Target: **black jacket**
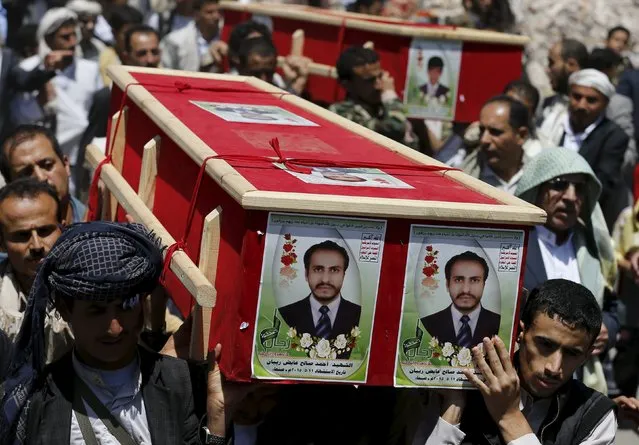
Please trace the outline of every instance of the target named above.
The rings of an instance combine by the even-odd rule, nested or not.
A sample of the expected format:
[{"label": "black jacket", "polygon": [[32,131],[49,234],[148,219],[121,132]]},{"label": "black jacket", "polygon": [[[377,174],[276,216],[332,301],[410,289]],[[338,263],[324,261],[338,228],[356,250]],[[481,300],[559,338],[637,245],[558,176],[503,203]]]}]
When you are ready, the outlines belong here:
[{"label": "black jacket", "polygon": [[[555,395],[550,408],[537,436],[542,445],[578,445],[589,436],[592,431],[610,411],[615,409],[615,404],[606,396],[587,387],[575,379],[571,379]],[[506,445],[499,433],[498,427],[492,419],[479,392],[472,392],[468,394],[467,407],[461,419],[460,428],[466,435],[461,445]]]},{"label": "black jacket", "polygon": [[628,147],[629,139],[626,133],[615,123],[605,118],[602,122],[593,130],[583,142],[579,153],[589,164],[602,185],[602,191],[599,200],[608,228],[611,229],[619,214],[627,205],[627,188],[621,172],[625,153]]},{"label": "black jacket", "polygon": [[[432,337],[436,337],[440,343],[450,342],[455,345],[457,341],[453,324],[451,312],[451,305],[447,308],[438,312],[422,318],[421,321],[423,325]],[[498,334],[500,325],[501,316],[482,307],[479,316],[475,330],[473,333],[472,344],[475,345],[481,343],[484,337],[491,337]]]},{"label": "black jacket", "polygon": [[32,71],[26,71],[18,67],[19,60],[12,50],[6,48],[1,49],[2,57],[2,62],[0,66],[0,137],[1,139],[10,128],[12,122],[10,120],[10,107],[11,101],[16,92],[21,91],[32,91],[40,88],[55,76],[55,72],[41,70],[36,68]]},{"label": "black jacket", "polygon": [[[151,352],[143,348],[139,348],[142,383],[141,389],[151,438],[154,445],[199,445],[198,431],[199,423],[195,415],[191,381],[187,364],[181,360]],[[27,438],[25,443],[31,445],[68,444],[70,440],[74,380],[75,376],[71,352],[49,366],[36,392],[32,398],[27,423]]]},{"label": "black jacket", "polygon": [[[299,301],[283,307],[279,308],[280,314],[289,327],[294,327],[300,335],[307,333],[316,336],[316,328],[313,320],[309,296]],[[348,335],[354,326],[359,326],[361,311],[361,306],[353,303],[342,297],[331,332],[328,338],[333,339],[341,334]],[[337,358],[349,358],[350,352],[342,354]]]}]

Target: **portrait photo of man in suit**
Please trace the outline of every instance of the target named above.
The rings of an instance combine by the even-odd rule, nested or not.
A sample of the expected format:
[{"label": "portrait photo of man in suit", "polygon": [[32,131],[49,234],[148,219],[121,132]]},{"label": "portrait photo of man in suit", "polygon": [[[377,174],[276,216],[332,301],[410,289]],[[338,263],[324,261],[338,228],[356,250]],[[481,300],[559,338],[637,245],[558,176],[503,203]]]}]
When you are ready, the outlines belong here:
[{"label": "portrait photo of man in suit", "polygon": [[451,299],[451,305],[445,309],[428,316],[421,318],[421,322],[431,336],[437,338],[440,343],[450,342],[454,345],[470,348],[482,342],[483,337],[492,337],[498,333],[501,319],[500,315],[486,309],[481,305],[484,289],[489,272],[489,268],[485,259],[470,251],[466,251],[453,257],[446,263],[445,268],[446,287]]},{"label": "portrait photo of man in suit", "polygon": [[438,56],[434,56],[429,59],[427,66],[428,82],[422,85],[420,89],[423,97],[430,97],[445,101],[450,90],[447,86],[442,85],[440,81],[444,67],[444,63],[442,58]]},{"label": "portrait photo of man in suit", "polygon": [[[341,334],[348,335],[355,326],[359,326],[361,311],[361,306],[349,301],[342,296],[341,291],[349,264],[349,257],[345,248],[330,240],[326,240],[310,247],[304,254],[305,277],[311,292],[304,298],[294,303],[279,308],[280,315],[289,326],[295,328],[299,334],[308,333],[315,337],[333,339]],[[337,357],[346,359],[350,355],[350,351]]]}]

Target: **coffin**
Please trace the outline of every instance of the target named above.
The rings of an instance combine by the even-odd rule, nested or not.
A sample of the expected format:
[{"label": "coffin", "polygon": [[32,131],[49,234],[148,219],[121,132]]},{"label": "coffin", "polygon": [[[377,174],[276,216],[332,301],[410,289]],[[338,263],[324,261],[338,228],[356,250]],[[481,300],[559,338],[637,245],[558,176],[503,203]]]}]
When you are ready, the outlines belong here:
[{"label": "coffin", "polygon": [[[292,52],[292,34],[300,28],[305,34],[303,55],[315,61],[308,84],[308,91],[313,101],[332,103],[342,99],[344,93],[336,81],[334,67],[340,53],[347,47],[372,42],[381,59],[382,67],[394,77],[397,89],[403,98],[410,116],[464,122],[476,121],[482,105],[486,100],[501,93],[508,82],[520,78],[523,47],[530,40],[525,36],[431,24],[417,23],[353,13],[331,11],[304,6],[267,4],[243,4],[224,0],[220,5],[224,13],[223,39],[227,39],[234,25],[253,18],[265,22],[271,27],[274,42],[281,56]],[[418,88],[426,83],[428,62],[433,57],[440,57],[444,63],[441,82],[449,91],[444,104],[425,104]]]},{"label": "coffin", "polygon": [[463,387],[462,368],[468,365],[468,345],[477,338],[461,338],[447,312],[452,306],[481,311],[471,336],[497,334],[512,348],[529,227],[546,221],[541,210],[313,104],[253,78],[128,67],[110,67],[109,74],[114,81],[108,162],[93,146],[87,150],[91,164],[103,163],[98,174],[112,196],[106,211],[121,221],[127,212],[156,231],[167,246],[183,241],[171,257],[166,283],[177,306],[185,315],[195,306],[201,320],[194,339],[202,353],[220,341],[224,346],[220,369],[231,380],[314,381],[393,386]]}]

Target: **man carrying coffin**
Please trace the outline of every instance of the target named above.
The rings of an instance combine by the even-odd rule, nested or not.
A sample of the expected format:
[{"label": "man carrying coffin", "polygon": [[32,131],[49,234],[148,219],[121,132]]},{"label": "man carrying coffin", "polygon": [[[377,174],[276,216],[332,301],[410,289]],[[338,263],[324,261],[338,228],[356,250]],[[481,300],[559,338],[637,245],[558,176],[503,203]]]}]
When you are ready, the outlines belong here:
[{"label": "man carrying coffin", "polygon": [[456,345],[469,348],[480,343],[484,337],[492,337],[498,333],[500,324],[500,315],[481,307],[481,300],[489,270],[486,260],[472,252],[467,251],[450,258],[445,267],[446,286],[451,298],[452,304],[444,310],[422,318],[421,322],[431,336],[438,339],[440,343],[449,342]]},{"label": "man carrying coffin", "polygon": [[[306,298],[278,309],[284,320],[290,327],[294,327],[300,334],[308,333],[319,338],[332,339],[341,334],[348,336],[353,328],[359,325],[361,312],[361,306],[347,300],[342,296],[341,291],[349,261],[348,252],[334,241],[326,240],[309,248],[304,255],[305,277],[311,292]],[[348,358],[350,351],[348,351],[338,358]]]}]

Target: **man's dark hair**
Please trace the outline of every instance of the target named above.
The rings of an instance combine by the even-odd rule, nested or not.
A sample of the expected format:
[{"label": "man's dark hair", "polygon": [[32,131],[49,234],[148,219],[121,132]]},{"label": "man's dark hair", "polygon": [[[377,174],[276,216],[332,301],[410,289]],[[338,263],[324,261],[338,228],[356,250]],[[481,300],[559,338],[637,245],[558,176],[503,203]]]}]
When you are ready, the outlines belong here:
[{"label": "man's dark hair", "polygon": [[193,0],[192,3],[192,7],[194,11],[198,11],[204,6],[211,3],[218,4],[220,0]]},{"label": "man's dark hair", "polygon": [[230,59],[237,57],[242,43],[251,34],[255,32],[260,34],[262,37],[271,38],[271,33],[267,26],[261,23],[251,20],[237,24],[231,31],[228,41],[228,50]]},{"label": "man's dark hair", "polygon": [[48,129],[42,126],[34,124],[25,124],[18,126],[5,137],[0,146],[0,172],[7,182],[12,182],[10,158],[10,154],[17,146],[26,141],[34,138],[40,135],[45,137],[50,143],[57,157],[64,162],[64,155],[58,142],[54,134]]},{"label": "man's dark hair", "polygon": [[245,39],[240,45],[238,55],[240,66],[245,67],[251,54],[256,54],[262,57],[277,56],[277,50],[269,37],[258,37],[250,39]]},{"label": "man's dark hair", "polygon": [[15,32],[15,36],[13,48],[21,57],[25,58],[30,56],[29,51],[35,49],[37,53],[38,46],[37,33],[38,24],[27,24],[22,26]]},{"label": "man's dark hair", "polygon": [[509,105],[509,117],[508,121],[510,126],[515,130],[521,127],[525,127],[531,130],[531,118],[527,107],[519,101],[509,96],[503,95],[499,95],[488,100],[483,106],[483,108],[492,103],[503,103]]},{"label": "man's dark hair", "polygon": [[528,82],[523,80],[515,80],[508,83],[504,89],[503,92],[504,95],[511,91],[531,102],[534,111],[536,110],[539,104],[540,100],[540,96],[539,92],[535,86]]},{"label": "man's dark hair", "polygon": [[430,58],[427,65],[427,70],[432,70],[430,69],[438,68],[443,69],[444,65],[443,59],[439,56],[435,56],[435,57]]},{"label": "man's dark hair", "polygon": [[590,55],[587,67],[595,69],[604,73],[619,66],[622,62],[622,57],[610,48],[594,48]]},{"label": "man's dark hair", "polygon": [[523,309],[521,319],[526,328],[530,327],[536,317],[540,314],[544,314],[551,318],[557,317],[564,323],[574,328],[585,330],[590,336],[593,343],[600,331],[602,322],[602,312],[593,294],[584,286],[565,279],[553,279],[545,282],[530,292]]},{"label": "man's dark hair", "polygon": [[502,32],[510,32],[515,23],[515,17],[513,13],[508,0],[493,0],[492,4],[487,8],[481,5],[479,0],[472,0],[471,12],[473,12],[479,19],[478,28],[487,29]]},{"label": "man's dark hair", "polygon": [[588,63],[589,55],[588,51],[585,45],[581,42],[575,39],[566,38],[561,41],[561,56],[564,61],[568,60],[570,58],[574,58],[579,65],[580,69],[582,69],[586,67]]},{"label": "man's dark hair", "polygon": [[631,36],[631,33],[629,29],[623,26],[619,25],[618,25],[608,30],[607,40],[610,40],[615,33],[620,31],[626,33],[628,37],[629,40]]},{"label": "man's dark hair", "polygon": [[131,52],[132,49],[131,42],[133,35],[137,33],[146,34],[154,34],[157,38],[159,44],[160,38],[159,33],[153,28],[147,25],[143,24],[136,24],[131,27],[126,31],[125,36],[125,48],[127,52]]},{"label": "man's dark hair", "polygon": [[484,282],[488,278],[489,270],[488,264],[485,259],[471,251],[466,251],[462,253],[452,257],[445,265],[445,277],[447,282],[450,281],[452,268],[456,262],[461,261],[469,261],[476,262],[480,264],[484,270]]},{"label": "man's dark hair", "polygon": [[129,5],[126,4],[122,5],[111,5],[105,12],[105,17],[111,27],[115,33],[119,32],[124,26],[132,24],[141,24],[143,21],[143,15],[139,10]]},{"label": "man's dark hair", "polygon": [[28,199],[34,199],[41,195],[48,195],[55,201],[57,210],[56,211],[56,218],[58,222],[62,223],[62,211],[59,198],[55,189],[49,184],[30,177],[28,178],[20,178],[6,185],[0,189],[0,204],[9,198]]},{"label": "man's dark hair", "polygon": [[340,81],[345,81],[352,80],[354,73],[354,68],[361,66],[375,63],[379,61],[379,56],[374,50],[366,48],[362,46],[352,46],[342,52],[336,64],[337,73]]},{"label": "man's dark hair", "polygon": [[308,271],[312,255],[317,251],[334,251],[339,253],[343,257],[344,261],[344,271],[348,270],[349,262],[349,257],[346,249],[340,246],[336,243],[330,240],[326,240],[322,242],[312,246],[305,252],[304,257],[304,265],[306,270]]}]

